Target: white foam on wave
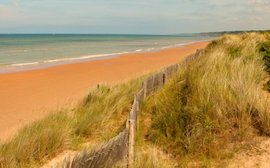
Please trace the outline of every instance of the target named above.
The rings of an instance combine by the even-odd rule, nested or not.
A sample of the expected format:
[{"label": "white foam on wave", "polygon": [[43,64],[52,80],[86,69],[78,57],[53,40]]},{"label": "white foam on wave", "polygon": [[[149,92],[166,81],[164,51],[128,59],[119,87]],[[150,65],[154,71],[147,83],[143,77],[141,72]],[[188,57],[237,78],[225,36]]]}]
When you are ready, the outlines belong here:
[{"label": "white foam on wave", "polygon": [[166,46],[162,47],[162,49],[167,49],[173,47],[171,46]]},{"label": "white foam on wave", "polygon": [[208,39],[204,40],[201,40],[189,42],[183,43],[175,44],[175,46],[183,46],[197,43],[202,42],[206,42],[211,40],[206,40]]},{"label": "white foam on wave", "polygon": [[64,58],[49,60],[42,61],[45,63],[61,62],[68,61],[81,60],[93,58],[97,58],[111,56],[125,54],[129,53],[127,52],[122,52],[118,53],[104,54],[102,54],[90,55],[78,57]]},{"label": "white foam on wave", "polygon": [[90,55],[78,57],[74,57],[68,58],[69,57],[64,58],[54,59],[34,62],[23,63],[19,63],[11,64],[11,66],[28,66],[47,63],[52,63],[63,62],[67,62],[79,60],[84,60],[94,58],[108,57],[109,56],[120,55],[130,53],[128,52],[119,52],[119,53],[103,54]]},{"label": "white foam on wave", "polygon": [[148,48],[147,51],[151,51],[155,50],[155,48]]},{"label": "white foam on wave", "polygon": [[11,66],[20,66],[33,65],[39,64],[39,62],[31,62],[27,63],[23,63],[11,64]]},{"label": "white foam on wave", "polygon": [[189,42],[176,44],[173,46],[183,46],[195,43],[198,41],[194,42]]}]

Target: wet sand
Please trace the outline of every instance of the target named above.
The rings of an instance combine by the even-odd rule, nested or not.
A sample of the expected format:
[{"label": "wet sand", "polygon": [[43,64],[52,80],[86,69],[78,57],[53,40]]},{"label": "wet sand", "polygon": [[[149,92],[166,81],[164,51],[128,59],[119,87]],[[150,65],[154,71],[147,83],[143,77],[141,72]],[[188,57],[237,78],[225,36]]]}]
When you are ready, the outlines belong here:
[{"label": "wet sand", "polygon": [[184,46],[160,50],[160,51],[136,53],[125,54],[114,58],[109,59],[78,63],[62,65],[47,68],[28,71],[5,74],[0,74],[0,141],[6,140],[11,137],[22,127],[29,123],[46,116],[62,108],[71,108],[73,107],[86,96],[90,89],[101,83],[113,84],[128,80],[148,72],[154,71],[166,66],[180,61],[186,56],[196,51],[196,49],[203,48],[209,43],[207,42],[199,42]]}]

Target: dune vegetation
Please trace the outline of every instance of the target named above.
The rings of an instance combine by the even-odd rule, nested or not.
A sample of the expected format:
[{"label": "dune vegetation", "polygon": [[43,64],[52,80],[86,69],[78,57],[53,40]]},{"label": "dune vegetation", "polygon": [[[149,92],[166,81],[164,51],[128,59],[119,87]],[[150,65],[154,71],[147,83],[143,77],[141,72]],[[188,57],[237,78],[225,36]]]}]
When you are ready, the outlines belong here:
[{"label": "dune vegetation", "polygon": [[[255,136],[270,136],[270,117],[269,94],[266,90],[269,86],[269,77],[270,33],[245,33],[238,35],[226,35],[210,43],[197,59],[193,60],[187,65],[183,65],[175,75],[165,84],[163,88],[150,95],[143,103],[136,143],[136,152],[135,167],[183,167],[220,166],[226,164],[226,159],[233,157],[234,150],[241,150],[241,144],[251,140]],[[22,129],[17,136],[5,143],[0,145],[0,167],[38,167],[65,150],[78,150],[82,148],[82,144],[97,144],[113,137],[123,129],[134,95],[140,87],[144,77],[129,82],[113,86],[101,85],[91,91],[81,104],[71,111],[64,111],[58,112],[44,119],[37,121]]]},{"label": "dune vegetation", "polygon": [[[269,74],[270,72],[270,40],[267,41],[261,44],[260,49],[261,54],[262,52],[264,63],[265,61],[266,70]],[[269,92],[270,90],[270,80],[268,80],[268,81],[265,85],[266,88]]]},{"label": "dune vegetation", "polygon": [[[231,158],[235,150],[241,150],[241,144],[245,142],[251,141],[254,136],[270,136],[270,103],[269,96],[264,89],[265,80],[269,78],[267,71],[269,72],[270,34],[266,33],[247,33],[239,35],[226,35],[221,38],[211,42],[199,58],[194,60],[188,66],[183,66],[173,78],[159,91],[155,93],[146,100],[140,117],[141,121],[140,128],[141,133],[138,137],[138,141],[140,145],[153,146],[166,154],[173,164],[170,167],[177,165],[181,167],[221,166],[225,164],[225,160]],[[156,157],[151,160],[161,160]],[[152,161],[152,165],[156,162]]]},{"label": "dune vegetation", "polygon": [[91,91],[81,104],[78,107],[71,111],[66,111],[58,112],[27,126],[20,131],[17,136],[0,146],[0,167],[11,168],[19,168],[38,167],[64,150],[77,150],[82,148],[82,144],[86,143],[94,145],[107,140],[111,138],[120,132],[124,126],[126,118],[133,100],[134,95],[141,85],[141,79],[137,79],[129,82],[113,86],[101,85]]}]

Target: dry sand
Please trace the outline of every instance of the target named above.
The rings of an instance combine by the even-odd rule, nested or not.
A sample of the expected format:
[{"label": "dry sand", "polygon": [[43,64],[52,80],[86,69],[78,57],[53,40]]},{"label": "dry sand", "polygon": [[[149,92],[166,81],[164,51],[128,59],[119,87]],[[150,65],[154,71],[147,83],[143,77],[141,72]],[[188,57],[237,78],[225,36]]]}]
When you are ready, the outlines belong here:
[{"label": "dry sand", "polygon": [[73,107],[87,94],[90,89],[94,87],[99,83],[107,83],[112,84],[133,78],[147,72],[157,70],[165,66],[178,62],[184,57],[196,51],[196,49],[203,48],[209,43],[206,42],[199,42],[190,45],[158,51],[126,54],[121,56],[109,59],[63,65],[42,69],[6,74],[0,74],[0,140],[6,140],[17,132],[19,128],[29,123],[48,115],[62,107]]}]

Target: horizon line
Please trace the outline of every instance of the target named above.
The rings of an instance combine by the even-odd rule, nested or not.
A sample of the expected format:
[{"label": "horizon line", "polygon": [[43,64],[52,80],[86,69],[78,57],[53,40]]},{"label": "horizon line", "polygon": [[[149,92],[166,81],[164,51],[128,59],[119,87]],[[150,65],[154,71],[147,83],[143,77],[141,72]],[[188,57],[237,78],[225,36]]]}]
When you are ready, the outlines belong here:
[{"label": "horizon line", "polygon": [[270,29],[256,29],[258,30],[252,29],[248,29],[250,30],[231,30],[213,31],[204,31],[200,32],[184,33],[176,33],[164,34],[160,34],[142,33],[76,33],[72,32],[66,33],[48,33],[50,32],[44,33],[46,32],[38,33],[4,33],[0,33],[0,35],[151,35],[156,36],[161,35],[159,36],[178,35],[184,35],[199,34],[216,33],[222,33],[239,32],[265,32],[270,31]]}]

